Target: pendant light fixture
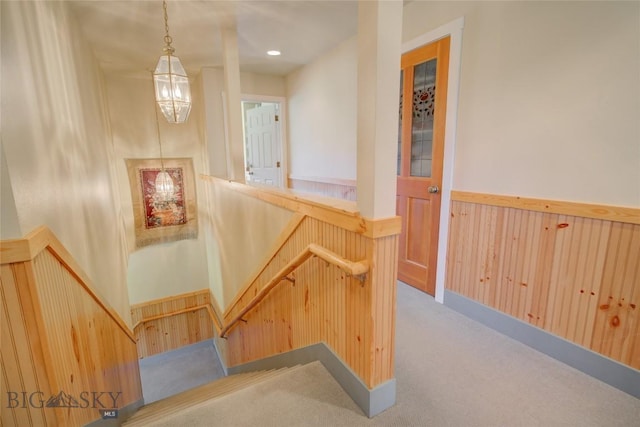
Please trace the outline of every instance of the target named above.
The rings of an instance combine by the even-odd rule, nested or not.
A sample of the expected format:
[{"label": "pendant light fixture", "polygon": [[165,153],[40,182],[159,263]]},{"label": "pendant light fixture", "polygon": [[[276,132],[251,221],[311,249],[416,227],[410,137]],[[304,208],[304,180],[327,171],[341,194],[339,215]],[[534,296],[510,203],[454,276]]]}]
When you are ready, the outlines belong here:
[{"label": "pendant light fixture", "polygon": [[159,145],[160,161],[161,168],[155,179],[155,194],[154,199],[160,202],[167,202],[172,200],[175,196],[175,189],[174,182],[170,175],[166,170],[164,166],[163,154],[162,150],[160,128],[158,114],[158,107],[154,106],[155,117],[157,136]]},{"label": "pendant light fixture", "polygon": [[163,54],[159,60],[153,76],[155,92],[155,99],[163,114],[169,123],[182,123],[186,121],[190,112],[191,106],[191,97],[189,83],[187,75],[178,57],[172,55],[175,50],[171,45],[172,39],[169,34],[167,5],[166,0],[163,0],[163,4],[165,28],[165,32]]}]

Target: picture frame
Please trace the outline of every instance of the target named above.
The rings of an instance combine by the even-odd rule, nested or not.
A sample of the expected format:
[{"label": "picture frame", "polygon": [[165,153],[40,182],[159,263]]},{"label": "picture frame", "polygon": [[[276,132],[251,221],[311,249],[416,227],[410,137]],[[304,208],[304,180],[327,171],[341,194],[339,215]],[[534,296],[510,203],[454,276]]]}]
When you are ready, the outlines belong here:
[{"label": "picture frame", "polygon": [[[153,158],[151,159],[125,159],[131,188],[132,205],[134,214],[135,244],[136,249],[150,245],[188,239],[196,239],[198,235],[197,204],[192,158]],[[156,180],[161,179],[161,188],[165,191],[158,191]],[[167,188],[163,187],[165,179],[169,184]]]}]

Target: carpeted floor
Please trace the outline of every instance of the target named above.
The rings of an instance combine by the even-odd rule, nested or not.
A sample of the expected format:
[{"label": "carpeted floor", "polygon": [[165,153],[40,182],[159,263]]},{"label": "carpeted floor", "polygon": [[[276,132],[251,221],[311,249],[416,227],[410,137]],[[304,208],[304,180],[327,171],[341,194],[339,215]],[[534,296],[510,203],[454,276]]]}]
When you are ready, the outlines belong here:
[{"label": "carpeted floor", "polygon": [[139,361],[141,379],[145,404],[147,404],[215,380],[225,375],[211,339],[175,350],[148,357]]},{"label": "carpeted floor", "polygon": [[397,404],[373,419],[367,419],[319,362],[294,369],[268,381],[226,397],[206,403],[166,418],[158,426],[479,426],[640,426],[640,400],[626,394],[471,320],[437,303],[431,297],[400,283],[398,290],[396,360]]}]

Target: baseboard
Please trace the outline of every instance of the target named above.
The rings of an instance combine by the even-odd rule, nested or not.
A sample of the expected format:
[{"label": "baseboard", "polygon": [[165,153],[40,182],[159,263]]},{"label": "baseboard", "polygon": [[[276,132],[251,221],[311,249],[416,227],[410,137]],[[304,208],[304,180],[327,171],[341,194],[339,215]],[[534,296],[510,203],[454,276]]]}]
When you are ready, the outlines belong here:
[{"label": "baseboard", "polygon": [[117,418],[109,418],[105,419],[101,418],[94,421],[85,425],[85,427],[119,427],[140,408],[144,405],[143,398],[122,408],[118,409],[118,414]]},{"label": "baseboard", "polygon": [[464,315],[566,364],[606,383],[637,398],[640,398],[640,371],[604,356],[503,313],[454,292],[445,290],[444,299],[444,305]]},{"label": "baseboard", "polygon": [[233,367],[227,367],[222,364],[224,370],[229,375],[260,370],[275,369],[320,361],[341,386],[367,416],[371,418],[387,409],[395,404],[396,394],[396,380],[392,379],[372,389],[368,388],[360,379],[324,342],[309,346]]}]

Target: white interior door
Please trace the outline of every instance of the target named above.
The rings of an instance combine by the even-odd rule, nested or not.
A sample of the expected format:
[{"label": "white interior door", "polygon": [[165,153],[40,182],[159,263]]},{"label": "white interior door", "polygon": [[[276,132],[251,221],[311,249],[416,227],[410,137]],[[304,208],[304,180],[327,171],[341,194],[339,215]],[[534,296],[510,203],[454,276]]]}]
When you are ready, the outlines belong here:
[{"label": "white interior door", "polygon": [[278,187],[282,186],[280,151],[279,118],[275,103],[263,103],[262,105],[251,108],[245,110],[245,139],[247,160],[246,169],[246,182]]}]

